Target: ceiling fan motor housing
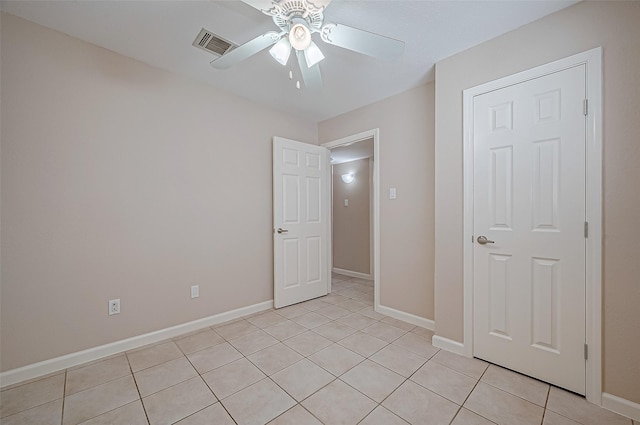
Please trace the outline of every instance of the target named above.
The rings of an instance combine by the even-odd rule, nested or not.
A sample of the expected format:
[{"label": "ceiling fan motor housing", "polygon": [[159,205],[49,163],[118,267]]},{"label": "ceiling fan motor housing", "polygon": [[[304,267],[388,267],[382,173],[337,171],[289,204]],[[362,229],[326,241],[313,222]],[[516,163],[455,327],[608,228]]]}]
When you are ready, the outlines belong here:
[{"label": "ceiling fan motor housing", "polygon": [[284,0],[274,4],[273,8],[264,12],[273,17],[274,23],[284,32],[289,32],[292,26],[292,21],[296,19],[303,20],[306,24],[307,29],[312,32],[321,30],[324,19],[323,13],[324,7],[317,8],[313,3],[303,0]]}]

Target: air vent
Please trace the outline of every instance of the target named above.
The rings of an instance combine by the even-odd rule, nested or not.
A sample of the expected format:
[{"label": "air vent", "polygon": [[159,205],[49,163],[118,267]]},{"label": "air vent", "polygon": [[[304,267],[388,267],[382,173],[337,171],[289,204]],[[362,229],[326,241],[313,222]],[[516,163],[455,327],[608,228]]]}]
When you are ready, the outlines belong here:
[{"label": "air vent", "polygon": [[203,28],[198,35],[194,41],[193,46],[214,54],[218,56],[222,56],[224,54],[237,46],[230,42],[222,38]]}]

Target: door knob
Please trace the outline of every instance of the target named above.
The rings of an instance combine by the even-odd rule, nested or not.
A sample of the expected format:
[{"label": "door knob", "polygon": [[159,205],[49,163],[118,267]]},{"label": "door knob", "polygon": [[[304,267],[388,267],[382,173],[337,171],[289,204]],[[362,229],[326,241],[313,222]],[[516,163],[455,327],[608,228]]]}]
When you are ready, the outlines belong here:
[{"label": "door knob", "polygon": [[477,238],[477,242],[482,245],[489,243],[494,244],[492,243],[496,243],[494,241],[490,240],[487,239],[486,236],[480,236]]},{"label": "door knob", "polygon": [[286,233],[289,231],[286,229],[278,228],[277,231],[278,234]]}]

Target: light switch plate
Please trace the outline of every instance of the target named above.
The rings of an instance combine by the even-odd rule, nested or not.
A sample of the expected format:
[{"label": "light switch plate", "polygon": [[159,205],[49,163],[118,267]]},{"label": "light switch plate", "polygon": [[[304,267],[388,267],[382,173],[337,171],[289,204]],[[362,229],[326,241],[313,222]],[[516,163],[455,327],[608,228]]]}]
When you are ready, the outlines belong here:
[{"label": "light switch plate", "polygon": [[397,195],[396,189],[395,187],[391,187],[389,190],[389,199],[396,199]]}]

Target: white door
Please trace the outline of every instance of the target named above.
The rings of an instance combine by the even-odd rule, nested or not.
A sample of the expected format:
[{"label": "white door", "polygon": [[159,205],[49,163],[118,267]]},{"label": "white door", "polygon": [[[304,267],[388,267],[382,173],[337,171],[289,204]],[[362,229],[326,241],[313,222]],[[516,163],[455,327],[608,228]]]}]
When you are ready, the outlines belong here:
[{"label": "white door", "polygon": [[581,394],[585,393],[585,362],[584,355],[585,333],[585,181],[586,117],[584,111],[586,68],[581,65],[474,97],[473,130],[474,158],[474,272],[474,356],[487,360]]},{"label": "white door", "polygon": [[330,230],[330,169],[329,150],[322,147],[280,138],[274,136],[273,147],[274,265],[274,304],[276,308],[283,307],[327,294],[330,276],[329,265]]}]

